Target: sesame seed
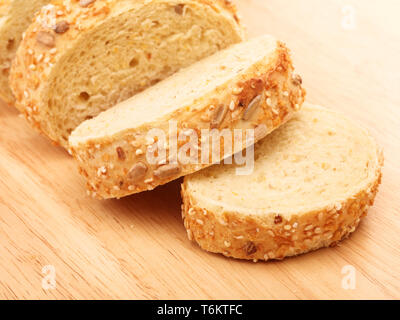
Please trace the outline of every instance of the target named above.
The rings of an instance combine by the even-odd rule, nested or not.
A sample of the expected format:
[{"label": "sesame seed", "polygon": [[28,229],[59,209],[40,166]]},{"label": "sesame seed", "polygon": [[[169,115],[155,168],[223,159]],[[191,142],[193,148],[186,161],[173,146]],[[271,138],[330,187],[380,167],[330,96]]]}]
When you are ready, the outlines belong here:
[{"label": "sesame seed", "polygon": [[136,155],[138,156],[143,154],[143,151],[141,149],[137,149],[136,151]]},{"label": "sesame seed", "polygon": [[146,184],[152,183],[154,180],[153,178],[150,178],[146,180],[143,182]]},{"label": "sesame seed", "polygon": [[309,224],[311,225],[307,225],[304,229],[306,231],[308,231],[312,229],[313,227],[313,225]]},{"label": "sesame seed", "polygon": [[195,214],[195,210],[192,208],[190,208],[188,212],[189,215],[192,216]]},{"label": "sesame seed", "polygon": [[227,247],[230,247],[231,245],[232,244],[228,241],[224,241],[224,245]]},{"label": "sesame seed", "polygon": [[294,222],[292,226],[294,227],[292,228],[297,228],[298,227],[298,223],[296,222],[295,223]]},{"label": "sesame seed", "polygon": [[33,64],[32,63],[29,67],[30,70],[35,71],[36,70],[36,66]]},{"label": "sesame seed", "polygon": [[244,236],[240,235],[242,236],[235,236],[234,238],[238,240],[244,239]]},{"label": "sesame seed", "polygon": [[201,219],[197,219],[196,222],[201,225],[204,225],[204,223]]},{"label": "sesame seed", "polygon": [[269,260],[269,258],[268,254],[265,254],[264,256],[264,260],[267,261]]},{"label": "sesame seed", "polygon": [[266,102],[268,106],[272,106],[272,102],[271,98],[267,98]]},{"label": "sesame seed", "polygon": [[289,92],[285,91],[283,92],[283,96],[288,97],[289,96]]},{"label": "sesame seed", "polygon": [[231,103],[230,101],[229,110],[233,111],[235,108],[235,103],[232,99]]},{"label": "sesame seed", "polygon": [[146,145],[148,146],[154,144],[155,142],[154,138],[150,137],[147,137],[146,140]]},{"label": "sesame seed", "polygon": [[291,225],[285,225],[284,228],[286,230],[290,230],[291,229]]},{"label": "sesame seed", "polygon": [[322,232],[321,228],[317,227],[318,228],[315,228],[314,232],[317,234],[323,233]]},{"label": "sesame seed", "polygon": [[232,94],[239,95],[241,92],[242,94],[243,89],[244,88],[234,88],[232,92],[234,93]]}]

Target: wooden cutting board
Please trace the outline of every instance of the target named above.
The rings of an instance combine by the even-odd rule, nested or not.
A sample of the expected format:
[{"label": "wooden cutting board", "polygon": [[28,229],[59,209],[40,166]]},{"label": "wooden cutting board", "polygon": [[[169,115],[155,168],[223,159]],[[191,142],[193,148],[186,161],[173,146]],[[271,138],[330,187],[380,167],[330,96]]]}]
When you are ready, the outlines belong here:
[{"label": "wooden cutting board", "polygon": [[[280,262],[257,263],[237,261],[204,252],[188,241],[181,219],[180,180],[153,191],[121,200],[99,201],[87,197],[82,180],[73,161],[62,149],[52,146],[49,141],[32,130],[13,108],[0,104],[0,298],[58,298],[209,299],[251,299],[400,298],[400,43],[399,0],[376,1],[352,0],[236,0],[251,36],[270,33],[285,41],[291,49],[298,72],[303,75],[309,101],[342,111],[367,126],[385,150],[386,160],[382,185],[375,204],[357,232],[336,248],[326,249]],[[352,271],[356,282],[346,282]]]}]

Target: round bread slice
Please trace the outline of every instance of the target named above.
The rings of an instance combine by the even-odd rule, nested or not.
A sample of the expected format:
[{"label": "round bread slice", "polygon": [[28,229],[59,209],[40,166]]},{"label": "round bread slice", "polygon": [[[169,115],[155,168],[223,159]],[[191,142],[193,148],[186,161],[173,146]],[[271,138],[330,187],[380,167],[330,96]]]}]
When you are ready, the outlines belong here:
[{"label": "round bread slice", "polygon": [[10,105],[15,101],[9,85],[9,77],[12,60],[14,59],[16,51],[22,38],[23,33],[33,20],[34,14],[36,12],[43,6],[50,2],[50,0],[1,0],[0,3],[0,98]]},{"label": "round bread slice", "polygon": [[233,44],[243,40],[243,32],[231,1],[176,0],[71,0],[69,1],[55,1],[43,8],[33,24],[29,27],[18,51],[11,73],[11,86],[16,98],[16,106],[35,127],[39,129],[54,141],[67,148],[69,135],[80,123],[97,115],[101,112],[171,75],[180,69]]},{"label": "round bread slice", "polygon": [[373,203],[381,180],[381,168],[383,164],[383,155],[374,140],[368,133],[353,122],[330,110],[305,103],[301,110],[286,124],[272,133],[256,145],[254,172],[249,176],[240,176],[235,174],[236,166],[221,165],[215,166],[186,177],[182,186],[183,208],[183,219],[190,240],[194,240],[205,250],[234,258],[258,260],[281,259],[325,247],[334,245],[354,231]]},{"label": "round bread slice", "polygon": [[[231,138],[236,133],[251,139],[247,132],[254,129],[254,140],[257,141],[290,119],[303,103],[305,92],[302,88],[300,76],[293,74],[293,67],[288,50],[283,44],[270,36],[262,36],[251,40],[234,45],[188,67],[165,80],[104,112],[95,118],[82,123],[70,136],[70,148],[79,163],[81,172],[88,182],[88,188],[92,195],[101,198],[119,198],[132,194],[153,189],[158,186],[216,163],[238,150],[242,150],[246,145],[245,141]],[[222,134],[225,143],[220,143],[220,149],[214,144],[205,145],[208,133],[219,140],[217,134]],[[236,143],[225,146],[228,139]],[[207,150],[212,149],[213,157]],[[190,159],[187,154],[190,149]],[[152,159],[156,152],[156,159]]]}]

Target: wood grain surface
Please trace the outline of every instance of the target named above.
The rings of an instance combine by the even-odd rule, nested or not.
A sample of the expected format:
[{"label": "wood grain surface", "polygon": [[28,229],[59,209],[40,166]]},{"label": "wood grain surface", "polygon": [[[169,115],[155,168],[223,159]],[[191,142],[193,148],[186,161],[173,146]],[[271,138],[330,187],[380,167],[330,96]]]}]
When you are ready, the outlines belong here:
[{"label": "wood grain surface", "polygon": [[[52,299],[56,298],[79,299],[121,298],[128,299],[354,299],[400,299],[400,22],[398,18],[400,2],[396,0],[335,0],[236,0],[251,37],[268,32],[284,41],[291,49],[298,72],[303,75],[309,101],[342,111],[370,128],[372,133],[384,148],[386,160],[382,185],[375,204],[357,232],[339,246],[279,262],[257,263],[237,261],[204,252],[188,241],[181,219],[180,180],[153,191],[118,200],[99,201],[88,198],[74,162],[62,149],[52,146],[49,141],[32,130],[13,108],[0,103],[0,299]],[[344,266],[353,266],[356,273],[355,289],[347,289],[342,286]],[[48,288],[44,266],[55,267],[55,288]]]}]

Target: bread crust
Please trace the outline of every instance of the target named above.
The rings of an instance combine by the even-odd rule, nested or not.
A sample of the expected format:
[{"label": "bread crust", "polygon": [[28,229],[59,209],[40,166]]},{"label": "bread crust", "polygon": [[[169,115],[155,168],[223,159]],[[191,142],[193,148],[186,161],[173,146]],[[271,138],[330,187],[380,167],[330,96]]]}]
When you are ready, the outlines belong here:
[{"label": "bread crust", "polygon": [[182,216],[189,240],[195,242],[204,250],[215,253],[220,253],[228,257],[256,261],[281,260],[287,257],[294,256],[322,248],[334,246],[354,232],[363,217],[367,215],[368,208],[373,205],[382,177],[382,168],[384,160],[382,150],[377,150],[377,160],[378,164],[375,173],[362,190],[350,196],[345,200],[320,209],[308,212],[300,212],[296,215],[291,216],[289,220],[278,214],[258,215],[249,213],[245,215],[239,212],[222,209],[223,213],[217,212],[208,208],[206,204],[192,195],[188,187],[188,177],[184,180],[181,190],[183,200],[182,211]]},{"label": "bread crust", "polygon": [[[124,5],[132,10],[139,8],[152,2],[161,2],[180,3],[209,6],[222,15],[229,18],[238,35],[244,36],[244,32],[237,17],[236,8],[230,1],[187,0],[183,1],[173,0],[118,0],[102,0],[88,1],[89,5],[82,6],[79,0],[56,0],[44,7],[37,15],[32,25],[27,29],[12,66],[10,77],[10,84],[16,99],[15,106],[35,129],[47,136],[56,144],[61,144],[64,148],[68,147],[67,143],[53,132],[53,128],[50,124],[51,118],[46,102],[43,96],[45,91],[50,86],[49,82],[52,76],[53,70],[79,39],[81,35],[94,29],[104,20],[118,14]],[[56,31],[56,25],[68,22],[68,30],[60,32]],[[49,43],[38,40],[41,34],[47,36]],[[56,21],[52,21],[55,12]]]},{"label": "bread crust", "polygon": [[[134,128],[129,132],[124,132],[122,136],[105,137],[79,144],[71,143],[71,152],[78,161],[81,174],[86,178],[89,194],[99,199],[119,198],[132,194],[153,189],[158,186],[210,166],[210,164],[179,164],[179,168],[173,173],[166,177],[156,174],[165,164],[155,165],[149,164],[145,157],[146,151],[150,147],[145,138],[146,133],[152,128],[159,128],[165,132],[169,132],[167,126],[170,119],[177,122],[178,134],[189,129],[193,129],[201,140],[201,129],[230,129],[230,133],[235,129],[255,129],[258,133],[260,126],[266,127],[261,135],[255,137],[256,142],[290,119],[293,114],[300,109],[305,97],[305,90],[294,79],[292,62],[288,50],[285,45],[277,41],[275,51],[268,61],[261,61],[255,64],[248,70],[223,84],[204,97],[199,97],[196,101],[196,106],[184,106],[166,118],[152,123],[148,123],[139,128]],[[243,116],[247,108],[256,97],[261,95],[276,98],[275,105],[268,105],[268,99],[263,99],[254,115],[248,118]],[[146,172],[136,182],[129,178],[131,170],[139,163],[145,164]],[[214,126],[216,110],[220,106],[226,106],[223,118]],[[222,143],[220,155],[226,154]]]}]

